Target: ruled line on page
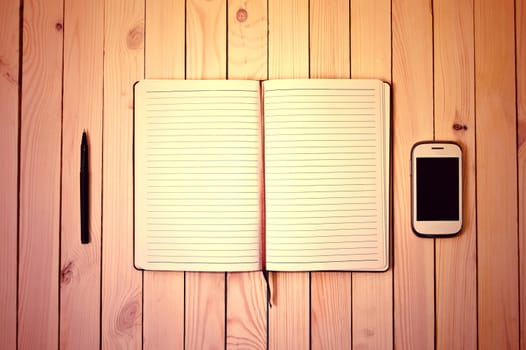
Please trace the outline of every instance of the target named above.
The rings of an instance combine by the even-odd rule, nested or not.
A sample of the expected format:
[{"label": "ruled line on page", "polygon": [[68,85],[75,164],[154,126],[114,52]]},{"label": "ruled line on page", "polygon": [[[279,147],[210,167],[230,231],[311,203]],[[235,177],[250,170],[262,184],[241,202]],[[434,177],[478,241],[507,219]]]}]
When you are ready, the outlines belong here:
[{"label": "ruled line on page", "polygon": [[[149,250],[153,252],[158,251],[168,251],[172,252],[179,251],[183,252],[187,251],[185,249],[169,248],[150,248]],[[232,251],[249,252],[257,252],[257,249],[243,248],[238,249],[234,249],[230,248],[230,249],[224,251],[228,252]],[[219,251],[215,249],[213,250],[209,249],[205,249],[193,248],[191,249],[195,251],[200,251],[209,253],[213,253],[217,251]],[[222,250],[218,250],[220,251],[222,251]]]},{"label": "ruled line on page", "polygon": [[[237,105],[243,105],[258,106],[257,102],[246,102],[242,100],[230,101],[224,101],[229,99],[224,96],[223,97],[220,102],[219,100],[213,103],[216,105],[229,105],[233,103]],[[166,102],[152,103],[148,103],[148,106],[173,106],[172,97],[165,97],[162,99],[168,99],[168,101]],[[185,101],[185,103],[180,105],[188,106],[195,105],[204,103],[202,102],[204,101]],[[205,103],[207,103],[209,97],[207,97]]]},{"label": "ruled line on page", "polygon": [[[204,96],[209,97],[203,94],[209,92],[211,97],[212,96],[232,97],[231,93],[245,93],[250,96],[252,96],[254,92],[254,89],[237,89],[231,88],[227,89],[223,88],[202,88],[186,89],[182,88],[162,89],[152,89],[146,90],[147,98],[152,98],[152,94],[167,93],[171,93],[185,95],[186,92],[190,96],[183,96],[186,98],[190,97],[199,98]],[[222,92],[227,92],[230,94],[225,94],[221,95]],[[209,82],[208,82],[205,84],[214,84]],[[218,84],[216,80],[215,84]],[[171,82],[166,82],[169,84]],[[197,84],[202,84],[201,82]]]},{"label": "ruled line on page", "polygon": [[[364,263],[369,262],[377,262],[379,259],[357,259],[359,258],[351,259],[315,259],[310,256],[308,256],[301,259],[293,257],[290,261],[284,260],[272,260],[272,264],[275,265],[291,264],[296,265],[304,265],[299,269],[304,270],[319,270],[321,269],[314,267],[318,264],[327,265],[320,270],[337,270],[334,266],[337,265],[334,263],[355,263],[360,262]],[[281,267],[281,270],[287,271],[286,267]],[[342,266],[349,266],[349,264],[342,264]]]},{"label": "ruled line on page", "polygon": [[[338,98],[343,97],[347,98],[356,97],[363,98],[363,95],[353,95],[342,93],[334,93],[335,90],[331,90],[332,94],[328,95],[326,93],[322,94],[317,94],[313,93],[305,94],[305,91],[301,94],[294,93],[296,89],[292,90],[292,89],[286,90],[290,93],[284,94],[273,94],[268,92],[274,91],[278,91],[274,89],[265,89],[266,93],[265,98],[266,100],[277,99],[285,99],[290,100],[296,102],[303,102],[312,98],[321,97],[329,101],[332,98]],[[374,103],[374,101],[354,101],[354,103]],[[298,98],[302,99],[301,101],[291,100],[294,98]]]}]

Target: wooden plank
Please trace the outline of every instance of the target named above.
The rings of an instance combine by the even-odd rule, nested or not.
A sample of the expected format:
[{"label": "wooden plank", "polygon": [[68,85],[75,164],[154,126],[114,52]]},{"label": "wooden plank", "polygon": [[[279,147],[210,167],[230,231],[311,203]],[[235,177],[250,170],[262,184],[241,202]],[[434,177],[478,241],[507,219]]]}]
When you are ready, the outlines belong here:
[{"label": "wooden plank", "polygon": [[[309,74],[309,5],[308,0],[296,0],[290,1],[268,0],[268,18],[269,26],[268,45],[269,79],[288,78],[307,78]],[[310,345],[310,300],[309,296],[310,280],[309,273],[285,273],[275,272],[270,274],[272,294],[272,308],[269,309],[268,322],[269,331],[268,348],[273,349],[308,349]]]},{"label": "wooden plank", "polygon": [[516,15],[515,19],[516,27],[516,65],[517,98],[518,128],[517,132],[518,150],[518,172],[519,216],[518,220],[519,228],[519,263],[520,279],[519,283],[520,297],[520,328],[519,332],[520,342],[520,349],[526,349],[526,254],[526,4],[523,0],[516,3]]},{"label": "wooden plank", "polygon": [[[351,77],[356,78],[369,78],[380,79],[385,82],[391,83],[391,2],[387,0],[378,1],[356,0],[351,2],[351,42]],[[393,270],[392,263],[390,269],[382,273],[352,273],[352,305],[353,315],[352,320],[353,348],[360,349],[393,349]]]},{"label": "wooden plank", "polygon": [[21,118],[19,240],[18,331],[18,348],[23,349],[54,349],[58,348],[59,320],[58,308],[59,304],[58,278],[59,266],[60,169],[62,74],[63,13],[62,1],[49,1],[45,3],[36,0],[24,2],[24,29],[23,34],[24,50],[22,60],[22,89]]},{"label": "wooden plank", "polygon": [[102,349],[129,348],[140,348],[142,344],[142,273],[133,268],[133,187],[133,83],[143,78],[144,48],[144,1],[135,0],[106,1],[105,8],[104,104],[103,147],[103,164],[102,287]]},{"label": "wooden plank", "polygon": [[304,0],[294,0],[285,2],[274,0],[268,0],[268,18],[269,26],[268,41],[269,79],[290,78],[308,78],[309,72],[309,63],[308,59],[309,41],[308,31],[309,31],[308,1]]},{"label": "wooden plank", "polygon": [[[348,349],[352,346],[351,333],[351,273],[339,272],[311,272],[311,349]],[[340,0],[332,2],[330,7],[324,0],[310,0],[310,53],[310,78],[350,78],[349,16],[349,1]]]},{"label": "wooden plank", "polygon": [[227,349],[266,349],[267,343],[267,287],[262,272],[249,272],[245,273],[227,273],[227,326],[226,330],[227,334],[226,345]]},{"label": "wooden plank", "polygon": [[433,119],[432,10],[430,3],[417,0],[392,1],[393,79],[393,191],[393,234],[394,256],[393,264],[394,286],[394,333],[395,349],[434,349],[434,243],[432,239],[423,239],[416,236],[411,229],[411,211],[409,166],[411,148],[416,141],[433,139]]},{"label": "wooden plank", "polygon": [[272,297],[272,306],[269,310],[268,320],[269,324],[268,345],[268,349],[309,349],[310,339],[310,334],[309,281],[310,283],[309,273],[303,272],[271,272],[269,274]]},{"label": "wooden plank", "polygon": [[[144,349],[184,349],[184,272],[165,272],[144,271],[143,338]],[[185,71],[185,7],[185,0],[165,0],[157,1],[147,0],[146,5],[145,62],[145,77],[155,79],[184,79]]]},{"label": "wooden plank", "polygon": [[[186,79],[226,79],[226,0],[213,0],[209,1],[195,0],[187,0],[186,9]],[[225,273],[186,272],[185,325],[185,348],[192,349],[196,348],[203,349],[213,348],[225,343]]]},{"label": "wooden plank", "polygon": [[[463,229],[460,235],[450,239],[437,239],[436,244],[436,348],[441,349],[477,349],[476,249],[475,154],[474,62],[473,4],[472,0],[442,0],[434,2],[435,119],[435,139],[456,141],[462,146],[464,158],[463,204]],[[452,127],[456,124],[467,127],[459,129]]]},{"label": "wooden plank", "polygon": [[226,59],[226,0],[187,0],[186,17],[186,40],[187,44],[186,67],[186,77],[189,79],[222,79],[226,78],[226,70],[227,66]]},{"label": "wooden plank", "polygon": [[267,4],[265,1],[253,2],[248,2],[244,0],[228,0],[228,79],[244,79],[263,80],[267,78]]},{"label": "wooden plank", "polygon": [[164,348],[175,349],[184,349],[184,272],[160,272],[144,271],[144,296],[143,323],[144,349],[160,349]]},{"label": "wooden plank", "polygon": [[[61,255],[60,296],[60,345],[64,348],[98,348],[100,343],[100,307],[101,232],[102,121],[103,41],[104,0],[86,2],[66,1],[64,14],[68,29],[64,34],[64,65],[62,175]],[[80,151],[81,136],[84,129],[88,132],[90,181],[90,243],[82,245],[80,241],[80,204],[79,181]]]},{"label": "wooden plank", "polygon": [[185,326],[185,348],[190,349],[214,349],[219,346],[223,347],[225,340],[225,273],[216,273],[186,272]]},{"label": "wooden plank", "polygon": [[3,166],[0,171],[0,191],[2,195],[0,201],[0,235],[1,239],[0,250],[0,275],[3,276],[0,286],[0,330],[0,348],[8,350],[16,349],[17,315],[17,270],[18,192],[18,131],[19,123],[18,119],[19,87],[19,1],[1,1],[0,6],[0,40],[2,44],[0,48],[0,116],[0,162]]},{"label": "wooden plank", "polygon": [[[229,79],[246,79],[263,80],[267,78],[267,1],[253,2],[248,2],[244,0],[228,0],[228,55],[227,59]],[[226,310],[227,314],[226,335],[226,349],[266,349],[267,341],[267,289],[262,272],[249,272],[245,273],[227,273],[227,300]]]},{"label": "wooden plank", "polygon": [[351,309],[352,305],[351,292],[351,273],[345,272],[330,272],[316,273],[312,272],[311,277],[311,335],[312,349],[350,349],[352,346],[352,316]]},{"label": "wooden plank", "polygon": [[149,79],[185,79],[185,23],[184,19],[185,13],[185,0],[146,0],[146,26],[147,30],[145,33],[145,76]]},{"label": "wooden plank", "polygon": [[485,0],[475,1],[474,16],[475,41],[476,131],[477,212],[478,230],[478,340],[479,349],[518,349],[519,341],[519,314],[518,287],[517,167],[515,78],[514,1],[510,0],[496,2]]},{"label": "wooden plank", "polygon": [[310,0],[310,78],[350,78],[350,24],[349,1],[339,0],[331,2],[331,6],[327,6],[326,2],[322,0]]}]

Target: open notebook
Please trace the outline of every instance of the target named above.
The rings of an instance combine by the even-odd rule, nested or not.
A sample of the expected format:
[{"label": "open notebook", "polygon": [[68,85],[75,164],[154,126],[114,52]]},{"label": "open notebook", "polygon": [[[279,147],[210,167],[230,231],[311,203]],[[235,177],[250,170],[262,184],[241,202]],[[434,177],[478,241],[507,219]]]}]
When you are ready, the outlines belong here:
[{"label": "open notebook", "polygon": [[135,265],[138,269],[201,271],[302,271],[327,270],[384,271],[389,266],[389,121],[389,85],[377,80],[320,80],[220,81],[142,80],[135,85],[134,164],[135,226]]}]

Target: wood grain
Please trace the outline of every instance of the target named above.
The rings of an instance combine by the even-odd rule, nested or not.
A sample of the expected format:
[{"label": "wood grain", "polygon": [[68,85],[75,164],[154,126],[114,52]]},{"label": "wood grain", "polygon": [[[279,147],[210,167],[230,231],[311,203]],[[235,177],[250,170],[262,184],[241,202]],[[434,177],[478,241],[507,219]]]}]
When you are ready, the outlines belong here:
[{"label": "wood grain", "polygon": [[263,80],[267,79],[267,1],[228,0],[228,79],[242,79]]},{"label": "wood grain", "polygon": [[329,7],[324,0],[310,0],[310,7],[309,29],[310,37],[310,50],[309,54],[310,78],[350,78],[350,24],[349,1],[339,0],[331,2]]},{"label": "wood grain", "polygon": [[[269,79],[288,78],[307,78],[309,74],[309,4],[307,0],[296,0],[290,1],[268,0],[268,16],[269,28],[268,41]],[[269,310],[268,321],[268,349],[308,349],[310,345],[310,295],[310,274],[303,272],[297,273],[271,272],[270,276],[272,292],[272,306]]]},{"label": "wood grain", "polygon": [[[227,65],[226,56],[226,0],[213,0],[209,1],[197,0],[187,0],[186,7],[186,79],[226,79],[226,69]],[[186,272],[185,297],[185,348],[192,349],[215,349],[224,347],[226,334],[225,315],[225,273],[214,273]]]},{"label": "wood grain", "polygon": [[[344,272],[311,272],[311,279],[311,349],[348,349],[352,346],[351,317],[351,274]],[[310,7],[309,29],[310,37],[310,78],[350,78],[350,50],[349,37],[350,27],[349,2],[341,0],[331,2],[331,6],[327,6],[326,2],[319,0],[310,0]]]},{"label": "wood grain", "polygon": [[308,33],[309,29],[308,0],[296,0],[288,1],[268,0],[268,51],[269,79],[298,78],[308,78],[309,72],[309,38]]},{"label": "wood grain", "polygon": [[272,308],[269,309],[269,319],[268,349],[310,349],[310,311],[309,306],[310,302],[309,295],[309,273],[303,272],[271,272],[269,276],[272,293]]},{"label": "wood grain", "polygon": [[189,79],[225,79],[227,66],[226,59],[226,0],[187,0],[186,9],[186,77]]},{"label": "wood grain", "polygon": [[[351,2],[351,41],[351,77],[358,78],[379,79],[385,82],[391,83],[391,5],[389,0],[376,1],[356,0]],[[393,348],[393,278],[392,257],[389,271],[381,273],[353,273],[352,277],[353,347],[357,349],[388,349]],[[392,230],[389,236],[392,237]]]},{"label": "wood grain", "polygon": [[0,273],[3,277],[0,286],[0,307],[2,311],[0,315],[0,348],[8,350],[16,349],[17,315],[17,267],[18,201],[18,149],[19,123],[18,119],[19,83],[19,1],[1,1],[0,6],[0,57],[0,116],[0,162],[3,166],[0,170],[0,193],[2,193],[0,201],[0,241]]},{"label": "wood grain", "polygon": [[311,272],[311,335],[312,349],[348,349],[352,347],[352,316],[351,307],[352,303],[351,284],[351,273],[345,272],[329,272],[317,273]]},{"label": "wood grain", "polygon": [[411,225],[410,179],[409,172],[411,146],[416,142],[433,139],[433,88],[432,43],[432,10],[430,3],[416,0],[401,0],[392,3],[393,77],[393,185],[393,234],[394,256],[393,266],[394,290],[394,333],[395,349],[433,349],[435,321],[434,308],[434,243],[432,239],[421,239],[412,232]]},{"label": "wood grain", "polygon": [[144,72],[144,1],[134,0],[106,1],[105,8],[104,108],[103,139],[103,177],[102,274],[102,349],[131,348],[140,348],[142,344],[142,273],[133,268],[133,142],[133,83],[143,78]]},{"label": "wood grain", "polygon": [[526,301],[526,261],[526,4],[523,0],[515,3],[516,43],[516,63],[517,101],[518,127],[517,134],[518,146],[518,190],[519,198],[518,208],[519,215],[518,219],[519,229],[519,266],[520,316],[520,327],[519,331],[520,343],[520,349],[526,349]]},{"label": "wood grain", "polygon": [[[463,229],[460,235],[449,239],[436,239],[436,345],[437,349],[477,349],[477,323],[476,310],[477,306],[476,267],[476,223],[475,200],[476,196],[475,149],[474,62],[473,4],[471,0],[443,0],[434,2],[435,124],[435,140],[452,140],[458,142],[463,149]],[[457,131],[452,127],[455,123],[467,127]],[[454,40],[460,36],[464,40]]]},{"label": "wood grain", "polygon": [[[97,349],[100,343],[101,251],[101,207],[102,129],[103,39],[104,2],[100,0],[86,2],[66,1],[64,14],[68,28],[64,34],[63,120],[62,169],[61,261],[60,288],[60,347],[67,349]],[[90,186],[90,243],[82,245],[80,241],[80,207],[79,184],[80,146],[83,129],[88,133]]]},{"label": "wood grain", "polygon": [[185,79],[185,45],[186,41],[185,32],[185,0],[146,0],[146,15],[145,13],[147,31],[145,33],[145,77],[149,79]]},{"label": "wood grain", "polygon": [[185,329],[184,324],[184,272],[162,272],[144,271],[144,288],[143,323],[144,349],[184,349],[184,333]]},{"label": "wood grain", "polygon": [[517,167],[515,79],[514,2],[509,0],[498,2],[483,0],[475,2],[474,15],[475,42],[476,130],[477,147],[476,166],[477,175],[478,269],[478,332],[480,349],[495,349],[499,348],[516,349],[519,345],[518,257],[517,196]]},{"label": "wood grain", "polygon": [[[143,293],[144,297],[143,312],[143,349],[184,349],[184,291],[185,285],[184,272],[168,272],[144,271]],[[147,0],[146,4],[145,61],[145,77],[155,79],[185,79],[185,0]]]},{"label": "wood grain", "polygon": [[[266,349],[267,341],[267,287],[262,272],[242,272],[240,273],[227,273],[226,296],[227,313],[226,334],[226,349]],[[228,0],[228,55],[227,59],[229,79],[242,79],[263,80],[267,78],[267,1],[249,2],[245,0]]]},{"label": "wood grain", "polygon": [[267,349],[267,287],[262,272],[248,272],[246,273],[227,273],[227,325],[226,330],[227,332],[226,349]]},{"label": "wood grain", "polygon": [[225,338],[225,305],[224,301],[225,293],[225,273],[214,273],[186,272],[186,294],[185,305],[186,309],[185,332],[185,348],[190,349],[219,349],[224,348]]},{"label": "wood grain", "polygon": [[24,2],[24,25],[23,36],[24,48],[22,66],[22,89],[21,116],[19,240],[18,321],[18,348],[23,349],[54,349],[58,348],[59,320],[58,308],[59,304],[58,276],[59,266],[60,169],[61,127],[62,58],[63,31],[62,1],[50,1],[45,3],[34,0]]}]

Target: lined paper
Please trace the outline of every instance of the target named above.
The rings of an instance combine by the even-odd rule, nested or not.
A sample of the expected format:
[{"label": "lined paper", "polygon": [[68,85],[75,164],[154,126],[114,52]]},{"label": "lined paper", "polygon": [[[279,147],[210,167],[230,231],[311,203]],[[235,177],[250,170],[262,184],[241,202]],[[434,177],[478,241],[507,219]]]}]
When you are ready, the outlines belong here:
[{"label": "lined paper", "polygon": [[266,262],[268,270],[289,271],[322,270],[384,270],[388,267],[389,189],[389,86],[379,81],[363,80],[279,80],[264,82],[266,223]]},{"label": "lined paper", "polygon": [[260,131],[259,122],[260,108],[259,83],[252,81],[200,81],[146,80],[138,83],[135,88],[135,262],[138,268],[158,270],[211,271],[243,271],[260,269],[260,220],[258,163],[260,155]]}]

